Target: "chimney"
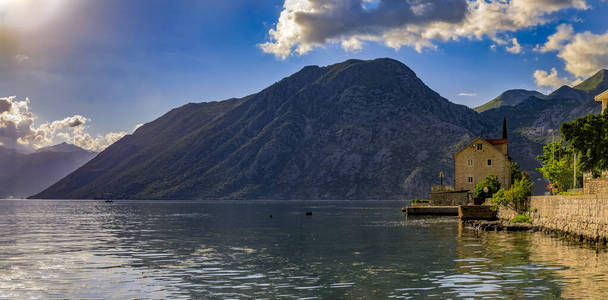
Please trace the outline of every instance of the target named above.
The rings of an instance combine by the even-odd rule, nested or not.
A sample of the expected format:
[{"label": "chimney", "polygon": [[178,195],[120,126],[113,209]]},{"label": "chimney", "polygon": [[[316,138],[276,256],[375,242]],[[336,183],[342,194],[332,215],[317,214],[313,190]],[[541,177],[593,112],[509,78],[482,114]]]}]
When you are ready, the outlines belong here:
[{"label": "chimney", "polygon": [[507,139],[507,124],[506,117],[503,118],[502,133],[502,139]]}]

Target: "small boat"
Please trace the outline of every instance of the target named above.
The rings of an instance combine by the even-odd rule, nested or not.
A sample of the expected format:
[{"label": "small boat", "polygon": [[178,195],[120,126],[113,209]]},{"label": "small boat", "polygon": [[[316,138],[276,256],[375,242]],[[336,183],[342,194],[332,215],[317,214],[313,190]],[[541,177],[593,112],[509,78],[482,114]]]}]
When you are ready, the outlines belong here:
[{"label": "small boat", "polygon": [[115,201],[111,200],[106,200],[103,202],[108,203],[112,203]]}]

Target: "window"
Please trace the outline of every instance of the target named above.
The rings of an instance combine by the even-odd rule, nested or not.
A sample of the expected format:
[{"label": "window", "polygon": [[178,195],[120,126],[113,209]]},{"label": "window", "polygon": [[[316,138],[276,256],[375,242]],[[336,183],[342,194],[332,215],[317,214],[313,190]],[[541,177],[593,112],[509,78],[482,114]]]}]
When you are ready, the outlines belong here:
[{"label": "window", "polygon": [[488,166],[491,166],[492,165],[492,161],[490,158],[488,161]]},{"label": "window", "polygon": [[473,164],[473,160],[468,160],[468,166],[472,166]]},{"label": "window", "polygon": [[468,177],[468,181],[469,183],[473,183],[473,177]]},{"label": "window", "polygon": [[480,143],[478,143],[477,146],[477,150],[482,150],[483,149],[483,145]]}]

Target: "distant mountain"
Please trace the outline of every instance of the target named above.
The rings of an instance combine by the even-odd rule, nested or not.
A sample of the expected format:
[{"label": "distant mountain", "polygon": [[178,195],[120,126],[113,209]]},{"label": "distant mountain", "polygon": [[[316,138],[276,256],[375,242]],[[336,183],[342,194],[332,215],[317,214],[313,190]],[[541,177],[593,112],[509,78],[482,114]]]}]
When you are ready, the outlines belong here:
[{"label": "distant mountain", "polygon": [[594,75],[583,82],[573,88],[577,90],[583,91],[591,95],[596,95],[608,89],[608,70],[602,69]]},{"label": "distant mountain", "polygon": [[79,152],[85,150],[75,145],[63,142],[59,144],[51,146],[45,147],[40,148],[35,151],[36,153],[47,152]]},{"label": "distant mountain", "polygon": [[91,152],[70,144],[63,143],[54,146],[42,148],[32,153],[27,154],[11,149],[0,146],[0,198],[12,197],[21,198],[32,195],[41,191],[81,166],[96,155],[96,152]]},{"label": "distant mountain", "polygon": [[[452,175],[452,153],[488,127],[474,111],[467,107],[449,102],[427,87],[408,67],[393,59],[379,59],[370,61],[352,60],[325,67],[309,66],[258,93],[243,98],[209,103],[189,104],[173,110],[112,145],[90,162],[35,197],[42,198],[94,198],[107,197],[131,199],[398,199],[424,195],[432,183],[437,184],[439,171]],[[502,118],[494,125],[500,128]]]},{"label": "distant mountain", "polygon": [[546,96],[539,92],[521,89],[512,89],[504,92],[500,95],[492,100],[474,109],[480,113],[492,109],[498,108],[504,106],[514,106],[518,104],[531,97],[535,97],[541,99],[545,98]]},{"label": "distant mountain", "polygon": [[[532,97],[514,106],[505,106],[484,111],[480,115],[487,120],[504,117],[508,119],[510,131],[519,134],[514,140],[510,140],[510,144],[515,145],[509,147],[511,155],[518,158],[519,163],[536,178],[541,179],[542,177],[535,169],[541,166],[536,156],[542,152],[542,147],[553,139],[558,140],[562,139],[559,128],[562,123],[592,113],[601,113],[601,104],[592,98],[608,88],[608,77],[604,76],[606,70],[602,70],[573,88],[566,86],[561,87],[547,96],[542,98]],[[540,193],[545,186],[541,180],[536,186],[536,193]]]},{"label": "distant mountain", "polygon": [[[504,92],[498,106],[478,113],[467,107],[449,102],[426,86],[408,67],[393,59],[378,59],[370,61],[350,60],[325,67],[309,66],[255,94],[242,98],[213,102],[184,105],[147,124],[110,146],[91,161],[34,197],[41,198],[190,199],[407,199],[426,196],[431,184],[439,184],[439,170],[447,175],[447,182],[453,181],[453,153],[477,136],[499,137],[503,116],[508,118],[510,155],[539,180],[537,156],[550,135],[548,129],[558,129],[560,123],[588,113],[599,111],[599,105],[591,97],[606,82],[593,79],[593,83],[584,82],[580,85],[590,90],[562,87],[547,97],[532,91],[517,90]],[[540,180],[536,186],[538,194],[543,191],[544,184]]]}]

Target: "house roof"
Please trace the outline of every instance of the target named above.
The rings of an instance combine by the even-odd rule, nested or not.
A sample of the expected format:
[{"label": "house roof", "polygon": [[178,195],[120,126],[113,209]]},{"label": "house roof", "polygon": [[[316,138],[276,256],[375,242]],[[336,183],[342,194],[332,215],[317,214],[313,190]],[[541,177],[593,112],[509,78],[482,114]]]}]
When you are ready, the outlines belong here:
[{"label": "house roof", "polygon": [[598,101],[604,101],[608,100],[608,90],[605,91],[600,94],[596,96],[595,95],[595,100]]},{"label": "house roof", "polygon": [[[486,139],[479,137],[477,137],[474,139],[465,146],[453,154],[454,157],[466,149],[477,141],[484,141],[492,145],[495,145],[507,143],[508,139]],[[495,147],[488,147],[494,150],[491,151],[496,151],[500,153],[499,149]]]},{"label": "house roof", "polygon": [[488,142],[493,145],[505,144],[508,143],[508,139],[484,139]]}]

